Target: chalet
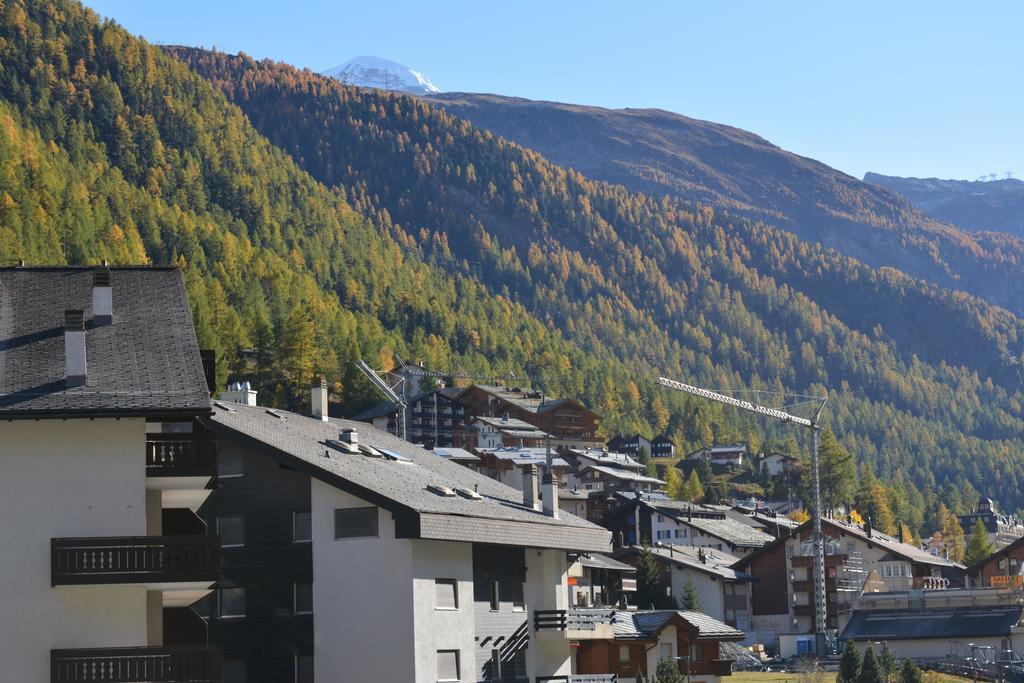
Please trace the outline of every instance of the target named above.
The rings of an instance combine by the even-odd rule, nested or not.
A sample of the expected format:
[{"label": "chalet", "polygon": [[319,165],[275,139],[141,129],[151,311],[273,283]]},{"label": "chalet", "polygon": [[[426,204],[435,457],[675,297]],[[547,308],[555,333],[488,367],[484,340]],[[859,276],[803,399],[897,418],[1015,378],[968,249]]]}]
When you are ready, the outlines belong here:
[{"label": "chalet", "polygon": [[1024,522],[1013,516],[1001,514],[993,500],[989,498],[981,498],[978,502],[974,512],[958,516],[958,520],[965,534],[969,535],[975,527],[980,520],[987,531],[989,540],[997,549],[1007,546],[1024,537]]},{"label": "chalet", "polygon": [[470,437],[465,440],[470,442],[472,448],[478,451],[507,447],[520,448],[544,446],[550,438],[548,434],[529,423],[519,419],[503,417],[473,417],[469,426],[476,432],[475,438]]},{"label": "chalet", "polygon": [[3,612],[6,625],[0,647],[5,681],[66,683],[85,680],[83,672],[118,671],[119,681],[141,682],[141,674],[128,672],[120,663],[131,661],[131,672],[173,670],[182,683],[220,682],[221,649],[207,644],[206,625],[189,607],[209,592],[220,575],[220,546],[194,513],[210,493],[216,469],[216,444],[198,420],[211,412],[208,377],[192,323],[182,275],[177,268],[0,268],[0,506],[0,581],[4,588]]},{"label": "chalet", "polygon": [[730,445],[710,445],[692,452],[686,456],[686,460],[705,460],[715,465],[733,468],[742,467],[747,453],[746,444],[732,444]]},{"label": "chalet", "polygon": [[[520,491],[524,490],[524,481],[530,481],[534,473],[547,466],[547,449],[541,448],[500,447],[502,448],[479,449],[477,453],[479,458],[478,471],[487,476]],[[564,473],[568,466],[566,461],[552,453],[551,462],[556,482],[564,481]]]},{"label": "chalet", "polygon": [[646,469],[644,465],[633,458],[628,454],[601,449],[585,448],[564,448],[559,450],[563,457],[576,469],[580,469],[584,466],[591,465],[598,465],[617,468],[642,474]]},{"label": "chalet", "polygon": [[618,435],[609,440],[607,446],[609,450],[628,454],[636,458],[640,457],[641,452],[645,452],[650,456],[652,452],[652,445],[650,440],[637,433],[630,435]]},{"label": "chalet", "polygon": [[1024,538],[1020,538],[1015,541],[995,551],[992,555],[977,562],[966,569],[966,573],[971,585],[979,588],[1012,586],[1017,587],[1024,587]]},{"label": "chalet", "polygon": [[[752,577],[732,567],[741,558],[718,550],[666,544],[659,544],[649,548],[662,570],[666,585],[670,587],[671,594],[677,601],[683,596],[688,584],[693,585],[698,601],[700,611],[741,631],[748,631],[750,627],[750,585]],[[638,546],[618,549],[612,557],[634,566],[638,564],[642,552]]]},{"label": "chalet", "polygon": [[635,492],[647,492],[664,490],[665,482],[659,479],[628,469],[603,465],[583,465],[573,473],[572,477],[575,485],[584,490],[591,491],[614,492],[622,491]]},{"label": "chalet", "polygon": [[787,476],[799,473],[801,464],[799,459],[790,455],[779,453],[772,453],[768,454],[761,454],[759,461],[759,470],[763,473],[770,477]]},{"label": "chalet", "polygon": [[[842,629],[851,612],[853,598],[865,590],[899,591],[925,587],[962,586],[964,582],[964,567],[865,526],[824,518],[821,525],[825,536],[826,598],[829,629]],[[782,634],[806,634],[814,632],[814,596],[812,568],[811,524],[808,520],[790,533],[742,559],[733,567],[755,577],[752,593],[752,628],[759,642],[774,644]]]},{"label": "chalet", "polygon": [[675,456],[675,445],[666,435],[662,434],[651,441],[651,449],[650,453],[653,458],[663,459],[664,458],[671,458]]},{"label": "chalet", "polygon": [[554,447],[600,448],[602,444],[597,435],[601,420],[599,415],[574,399],[554,399],[545,396],[540,392],[514,388],[485,385],[470,385],[457,396],[457,401],[466,407],[468,417],[504,417],[521,420],[552,436]]},{"label": "chalet", "polygon": [[660,660],[674,661],[690,683],[716,683],[732,673],[732,660],[722,656],[721,644],[745,639],[744,633],[700,612],[663,610],[659,611],[620,611],[615,613],[614,638],[581,641],[576,656],[576,670],[582,680],[591,680],[587,674],[612,671],[618,683],[634,683],[641,674],[647,681],[655,675]]},{"label": "chalet", "polygon": [[[283,681],[289,662],[302,680],[334,681],[341,671],[352,681],[489,681],[566,676],[572,672],[570,640],[588,637],[569,628],[567,581],[569,554],[610,551],[609,532],[539,501],[535,482],[521,492],[363,423],[326,417],[326,398],[313,387],[311,417],[253,406],[217,403],[209,424],[225,448],[239,454],[241,476],[226,481],[204,508],[206,514],[242,531],[225,551],[224,587],[210,606],[211,634],[218,633],[235,680]],[[270,668],[258,645],[292,632],[308,634],[304,648]],[[604,624],[612,617],[604,610],[584,614],[576,610],[572,619]],[[555,500],[553,482],[544,499]],[[280,551],[288,561],[269,561]],[[289,494],[276,494],[283,484]]]}]

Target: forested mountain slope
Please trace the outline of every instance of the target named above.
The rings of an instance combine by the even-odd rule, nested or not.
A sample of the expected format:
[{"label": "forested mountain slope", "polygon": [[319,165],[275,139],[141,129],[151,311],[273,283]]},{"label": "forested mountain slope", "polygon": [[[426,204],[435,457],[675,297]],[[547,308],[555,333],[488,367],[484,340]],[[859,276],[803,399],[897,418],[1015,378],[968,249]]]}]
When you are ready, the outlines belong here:
[{"label": "forested mountain slope", "polygon": [[974,181],[928,178],[907,178],[867,173],[864,180],[901,195],[928,214],[968,230],[1002,232],[1019,237],[1024,237],[1024,181],[1012,178]]},{"label": "forested mountain slope", "polygon": [[[608,181],[657,196],[667,194],[736,212],[790,230],[807,240],[824,244],[875,267],[891,266],[944,287],[960,289],[1020,313],[1024,312],[1024,242],[1000,233],[971,234],[935,219],[950,220],[944,213],[926,215],[903,197],[885,189],[885,183],[863,182],[814,160],[788,152],[748,131],[659,110],[641,109],[619,110],[482,94],[444,93],[429,95],[429,101],[479,126],[543,154],[546,158],[595,179]],[[983,229],[956,223],[973,230]]]},{"label": "forested mountain slope", "polygon": [[[589,179],[414,98],[345,86],[307,71],[237,56],[177,48],[172,51],[213,82],[244,110],[256,128],[325,184],[346,188],[355,207],[384,224],[399,227],[435,262],[477,273],[491,289],[505,293],[594,357],[616,357],[636,370],[643,396],[646,378],[659,370],[716,386],[831,393],[830,421],[846,444],[887,475],[904,469],[918,485],[969,481],[987,490],[1021,477],[1022,426],[1019,359],[1024,328],[1017,316],[964,294],[941,289],[889,269],[876,270],[770,227],[705,207],[639,194]],[[594,388],[586,370],[546,361],[531,365],[531,377],[581,395],[613,418],[632,403],[614,383]],[[652,402],[651,424],[666,423],[684,439],[699,438],[673,410],[663,419]],[[999,486],[1007,505],[1018,506],[1018,494]]]}]

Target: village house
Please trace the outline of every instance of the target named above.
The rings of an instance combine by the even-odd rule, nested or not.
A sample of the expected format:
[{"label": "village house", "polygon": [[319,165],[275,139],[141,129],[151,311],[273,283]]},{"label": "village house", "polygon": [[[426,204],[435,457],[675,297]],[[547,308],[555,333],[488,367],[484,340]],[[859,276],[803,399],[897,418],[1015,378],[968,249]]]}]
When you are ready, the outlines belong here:
[{"label": "village house", "polygon": [[193,327],[181,272],[175,268],[6,268],[0,269],[0,492],[0,578],[5,590],[2,611],[6,624],[0,644],[4,681],[68,683],[85,680],[81,672],[111,671],[128,659],[136,670],[173,669],[182,683],[220,681],[221,649],[207,644],[206,624],[188,607],[208,593],[221,574],[220,545],[194,513],[210,493],[217,463],[214,438],[197,421],[210,413],[209,381]]},{"label": "village house", "polygon": [[601,419],[599,415],[574,399],[553,399],[540,392],[514,387],[502,387],[479,384],[474,384],[462,390],[456,399],[466,408],[468,417],[504,417],[521,420],[552,436],[552,445],[556,447],[583,448],[600,448],[604,445],[598,436]]},{"label": "village house", "polygon": [[[828,629],[842,629],[850,615],[855,597],[866,589],[894,591],[931,586],[964,585],[964,567],[865,526],[824,518],[822,528],[825,539],[826,596]],[[752,629],[758,642],[775,645],[783,635],[814,633],[814,593],[812,571],[811,523],[807,521],[796,528],[791,535],[785,536],[739,560],[733,567],[756,578],[752,588]]]},{"label": "village house", "polygon": [[663,459],[675,457],[675,445],[665,434],[661,434],[651,441],[651,448],[650,453],[652,458]]},{"label": "village house", "polygon": [[800,473],[801,468],[801,464],[799,459],[793,456],[775,452],[777,453],[761,454],[759,461],[759,471],[770,477],[789,476]]},{"label": "village house", "polygon": [[981,521],[988,535],[989,542],[999,549],[1011,544],[1024,537],[1024,522],[1011,515],[1004,515],[999,512],[994,501],[989,498],[980,498],[973,513],[958,516],[959,523],[964,532],[969,535],[974,529],[978,521]]},{"label": "village house", "polygon": [[709,445],[692,452],[686,456],[685,460],[704,460],[713,465],[732,468],[738,468],[744,465],[747,450],[745,444],[732,444],[728,445]]},{"label": "village house", "polygon": [[966,574],[971,586],[981,588],[1020,587],[1024,586],[1024,538],[1019,538],[1013,542],[997,550],[987,557],[966,568]]},{"label": "village house", "polygon": [[464,441],[471,450],[478,452],[486,450],[505,448],[530,448],[543,446],[549,442],[550,435],[527,422],[517,419],[504,416],[500,417],[473,417],[465,434]]},{"label": "village house", "polygon": [[617,435],[608,441],[607,445],[608,449],[612,451],[625,453],[635,458],[639,458],[641,453],[645,451],[649,457],[652,452],[652,444],[650,440],[637,433],[629,435]]},{"label": "village house", "polygon": [[[535,466],[523,471],[532,478],[522,492],[365,424],[326,417],[326,387],[313,382],[311,416],[218,401],[209,422],[225,452],[233,452],[238,476],[226,480],[202,510],[207,518],[234,529],[225,549],[224,582],[208,609],[211,638],[224,644],[226,681],[335,680],[339,671],[352,681],[464,682],[541,679],[571,674],[571,642],[589,636],[570,627],[577,622],[610,624],[610,610],[587,611],[570,606],[567,588],[571,554],[610,551],[610,533],[540,500]],[[264,652],[267,642],[292,634],[289,651]],[[551,482],[543,498],[554,502],[556,482]]]}]

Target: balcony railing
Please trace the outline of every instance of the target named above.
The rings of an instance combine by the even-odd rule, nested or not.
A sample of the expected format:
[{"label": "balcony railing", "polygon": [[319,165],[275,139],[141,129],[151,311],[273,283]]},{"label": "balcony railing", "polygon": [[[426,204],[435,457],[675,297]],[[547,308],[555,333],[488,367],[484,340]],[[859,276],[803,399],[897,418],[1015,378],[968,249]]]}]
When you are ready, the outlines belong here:
[{"label": "balcony railing", "polygon": [[212,582],[218,579],[221,567],[220,542],[218,536],[178,536],[83,538],[59,538],[51,540],[51,585],[193,582]]},{"label": "balcony railing", "polygon": [[148,434],[146,441],[146,458],[147,476],[154,477],[181,476],[213,476],[216,470],[216,443],[212,436],[204,436],[193,434]]},{"label": "balcony railing", "polygon": [[552,683],[556,682],[561,683],[617,683],[617,676],[614,674],[577,674],[573,675],[566,675],[547,677],[535,677],[536,683]]},{"label": "balcony railing", "polygon": [[142,647],[58,650],[51,650],[51,683],[81,683],[92,682],[115,683],[221,683],[223,679],[221,650],[219,646],[176,646],[172,647]]},{"label": "balcony railing", "polygon": [[537,631],[547,630],[570,631],[593,631],[603,625],[610,625],[614,623],[615,610],[571,608],[567,610],[539,610],[534,612],[534,626]]}]

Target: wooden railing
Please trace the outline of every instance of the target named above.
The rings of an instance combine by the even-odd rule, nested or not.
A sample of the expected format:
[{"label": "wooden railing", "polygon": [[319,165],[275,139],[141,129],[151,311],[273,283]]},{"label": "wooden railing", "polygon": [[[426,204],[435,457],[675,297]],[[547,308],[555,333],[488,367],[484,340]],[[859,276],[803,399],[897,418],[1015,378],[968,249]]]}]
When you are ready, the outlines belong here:
[{"label": "wooden railing", "polygon": [[114,683],[221,683],[223,679],[221,650],[219,646],[167,646],[163,647],[138,647],[64,650],[51,650],[51,683],[84,683],[91,682]]},{"label": "wooden railing", "polygon": [[218,536],[177,536],[85,538],[57,538],[51,540],[51,585],[110,584],[156,582],[176,582],[217,581],[221,569],[220,541]]},{"label": "wooden railing", "polygon": [[212,476],[216,470],[216,443],[211,435],[183,434],[148,434],[146,440],[146,458],[147,476]]},{"label": "wooden railing", "polygon": [[567,610],[539,610],[534,612],[534,626],[536,631],[549,630],[567,631],[565,630],[593,631],[600,625],[610,625],[614,623],[615,610],[571,608]]}]

